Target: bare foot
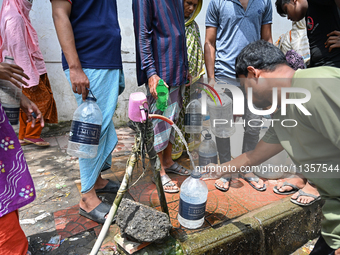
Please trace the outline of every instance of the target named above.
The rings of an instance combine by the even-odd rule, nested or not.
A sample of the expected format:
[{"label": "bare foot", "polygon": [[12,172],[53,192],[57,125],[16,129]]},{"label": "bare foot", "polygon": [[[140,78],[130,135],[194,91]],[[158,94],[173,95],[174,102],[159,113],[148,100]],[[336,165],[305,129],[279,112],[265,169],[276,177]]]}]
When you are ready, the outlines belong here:
[{"label": "bare foot", "polygon": [[260,178],[257,177],[257,175],[256,177],[254,173],[245,173],[247,174],[242,174],[242,178],[248,177],[246,178],[258,178],[258,182],[256,181],[249,181],[249,183],[250,183],[256,187],[256,188],[260,189],[264,187],[264,181]]},{"label": "bare foot", "polygon": [[283,187],[282,186],[284,182],[285,181],[296,186],[300,189],[304,188],[306,184],[307,180],[297,176],[293,178],[286,179],[277,183],[277,189],[281,192],[288,192],[294,189],[292,187],[287,185]]},{"label": "bare foot", "polygon": [[95,192],[95,190],[93,187],[88,193],[82,194],[81,199],[79,204],[80,208],[81,208],[87,212],[88,213],[92,211],[94,209],[102,202],[98,197]]},{"label": "bare foot", "polygon": [[[163,188],[164,192],[174,193],[179,191],[179,187],[177,185],[177,181],[172,181],[168,175],[165,180],[161,178],[163,184]],[[160,173],[161,177],[165,175],[166,175],[166,173],[161,171]]]},{"label": "bare foot", "polygon": [[215,181],[215,185],[217,185],[219,187],[226,189],[226,190],[229,189],[230,183],[230,181],[229,181],[225,178],[221,180],[221,179],[222,178],[218,179]]},{"label": "bare foot", "polygon": [[[297,192],[293,194],[291,198],[295,200],[297,200],[297,202],[304,203],[302,204],[307,204],[315,200],[315,198],[307,196],[304,196],[300,195],[298,199],[297,198],[299,194],[299,192]],[[306,193],[312,194],[316,196],[320,196],[320,195],[316,188],[311,185],[307,182],[305,186],[302,188],[302,192],[303,191]]]}]

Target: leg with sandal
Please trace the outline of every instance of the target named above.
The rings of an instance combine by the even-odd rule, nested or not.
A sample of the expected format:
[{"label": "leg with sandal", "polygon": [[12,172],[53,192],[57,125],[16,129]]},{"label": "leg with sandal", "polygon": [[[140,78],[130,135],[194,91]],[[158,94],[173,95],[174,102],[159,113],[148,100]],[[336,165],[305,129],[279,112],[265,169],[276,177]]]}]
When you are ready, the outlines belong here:
[{"label": "leg with sandal", "polygon": [[[81,184],[81,199],[79,203],[79,214],[96,222],[103,224],[111,206],[103,202],[98,198],[97,193],[117,193],[120,185],[118,182],[114,182],[110,180],[106,180],[101,177],[101,172],[111,168],[112,156],[111,154],[118,142],[118,139],[112,119],[117,105],[120,85],[124,82],[124,75],[122,70],[118,69],[108,70],[104,69],[100,70],[94,69],[83,69],[91,84],[91,91],[97,98],[97,104],[102,112],[103,118],[101,129],[100,140],[96,157],[87,159],[83,158],[79,158],[79,164]],[[82,102],[82,95],[74,94],[79,106]],[[69,70],[65,70],[66,77],[71,85]]]},{"label": "leg with sandal", "polygon": [[321,199],[320,195],[318,191],[314,185],[301,176],[296,175],[294,178],[290,178],[280,182],[273,189],[274,193],[285,195],[293,194],[291,198],[291,202],[301,206],[308,206],[312,204]]},{"label": "leg with sandal", "polygon": [[[248,108],[247,104],[245,104],[245,109],[246,109],[244,117],[246,124],[252,119],[252,126],[246,125],[245,124],[245,128],[243,140],[242,153],[249,151],[254,150],[259,140],[260,127],[261,123],[255,121],[262,118],[261,117],[250,112]],[[220,138],[216,137],[216,143],[219,157],[220,165],[231,160],[230,142],[230,138]],[[266,191],[266,186],[262,179],[258,178],[255,174],[251,172],[241,173],[240,172],[239,177],[243,179],[253,188],[258,191]],[[230,177],[223,177],[215,181],[215,187],[220,190],[224,192],[228,191],[230,186],[231,178],[231,174]],[[231,93],[227,91],[227,95],[231,98],[233,98]]]},{"label": "leg with sandal", "polygon": [[[166,173],[174,173],[180,175],[189,175],[190,171],[172,160],[172,148],[175,141],[175,131],[170,125],[170,124],[162,120],[157,119],[153,119],[154,135],[154,147],[157,154],[160,159],[161,165],[161,169],[160,173],[163,186],[164,192],[172,193],[179,192],[179,188],[176,182],[172,181],[170,177]],[[182,101],[184,89],[181,86],[177,87],[169,87],[169,93],[168,106],[164,112],[161,111],[156,108],[156,101],[150,93],[148,85],[147,88],[147,98],[150,112],[153,113],[162,115],[170,119],[176,123],[178,119],[180,110],[182,106],[183,100]]]}]

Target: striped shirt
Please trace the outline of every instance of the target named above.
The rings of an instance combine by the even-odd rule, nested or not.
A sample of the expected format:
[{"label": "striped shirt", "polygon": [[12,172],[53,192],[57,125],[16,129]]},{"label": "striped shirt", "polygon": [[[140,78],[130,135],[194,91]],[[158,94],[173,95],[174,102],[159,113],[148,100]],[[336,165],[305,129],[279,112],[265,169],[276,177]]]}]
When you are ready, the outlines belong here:
[{"label": "striped shirt", "polygon": [[187,79],[188,68],[186,43],[183,4],[182,0],[133,0],[133,5],[134,27],[136,42],[136,54],[137,78],[139,86],[147,83],[147,79],[153,75],[156,74],[170,86],[179,86],[185,84]]}]

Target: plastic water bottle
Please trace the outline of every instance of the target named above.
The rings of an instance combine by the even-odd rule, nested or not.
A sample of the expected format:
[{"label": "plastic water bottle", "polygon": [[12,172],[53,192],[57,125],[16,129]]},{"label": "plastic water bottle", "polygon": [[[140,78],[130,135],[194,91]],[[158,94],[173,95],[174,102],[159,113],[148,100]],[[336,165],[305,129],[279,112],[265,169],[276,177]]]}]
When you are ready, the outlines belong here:
[{"label": "plastic water bottle", "polygon": [[201,104],[199,100],[197,99],[197,95],[194,94],[194,96],[192,96],[192,99],[187,106],[185,110],[185,116],[184,120],[185,130],[186,133],[200,133],[202,130],[202,123]]},{"label": "plastic water bottle", "polygon": [[[14,126],[14,125],[18,125],[19,121],[20,104],[20,100],[22,95],[22,88],[19,88],[10,82],[5,80],[0,80],[1,83],[0,88],[0,100],[3,108],[8,118],[11,125]],[[15,64],[14,60],[12,57],[6,56],[4,62],[10,64]]]},{"label": "plastic water bottle", "polygon": [[236,130],[235,125],[232,125],[233,116],[232,107],[232,100],[229,96],[224,93],[219,93],[222,102],[222,106],[219,102],[215,105],[215,103],[209,97],[207,101],[208,110],[210,117],[210,129],[215,136],[222,138],[227,138],[233,135],[234,134]]},{"label": "plastic water bottle", "polygon": [[74,114],[69,138],[68,145],[67,153],[73,156],[81,158],[93,158],[96,156],[100,138],[102,121],[103,117],[100,109],[96,103],[96,99],[92,97],[87,97],[85,102],[82,103],[76,110]]},{"label": "plastic water bottle", "polygon": [[165,85],[164,81],[161,79],[160,79],[156,88],[156,93],[157,91],[158,98],[156,102],[156,105],[157,109],[162,110],[160,111],[165,111],[166,107],[167,109],[168,103],[169,91],[167,87]]},{"label": "plastic water bottle", "polygon": [[205,135],[202,136],[204,136],[204,140],[201,143],[199,147],[199,166],[205,166],[211,163],[217,164],[217,150],[215,142],[212,140],[212,136],[209,132]]},{"label": "plastic water bottle", "polygon": [[191,229],[195,229],[201,227],[204,222],[206,205],[208,193],[208,189],[206,183],[200,179],[202,175],[197,169],[194,169],[189,177],[185,180],[181,186],[179,207],[178,216],[178,220],[180,224],[184,227]]}]

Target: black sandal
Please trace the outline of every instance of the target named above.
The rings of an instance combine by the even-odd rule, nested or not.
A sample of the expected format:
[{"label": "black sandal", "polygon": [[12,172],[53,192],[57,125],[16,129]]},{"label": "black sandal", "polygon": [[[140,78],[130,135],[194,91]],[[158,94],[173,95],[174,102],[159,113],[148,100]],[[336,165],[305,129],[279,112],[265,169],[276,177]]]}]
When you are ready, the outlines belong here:
[{"label": "black sandal", "polygon": [[102,201],[99,205],[90,212],[86,212],[84,209],[80,208],[79,209],[79,214],[98,223],[103,224],[104,224],[105,220],[106,220],[105,217],[109,212],[111,208],[111,206],[103,202]]},{"label": "black sandal", "polygon": [[186,176],[190,175],[190,171],[177,163],[176,161],[173,165],[168,168],[165,169],[165,172],[170,173],[174,173],[179,175]]},{"label": "black sandal", "polygon": [[251,185],[255,190],[260,191],[265,191],[266,189],[266,183],[265,185],[264,183],[262,188],[258,188],[250,182],[257,182],[258,184],[259,180],[259,177],[255,175],[252,177],[246,177],[245,174],[240,174],[239,176]]},{"label": "black sandal", "polygon": [[96,189],[95,192],[98,193],[117,193],[120,187],[120,183],[112,181],[113,180],[107,180],[109,181],[105,187],[101,189]]}]

